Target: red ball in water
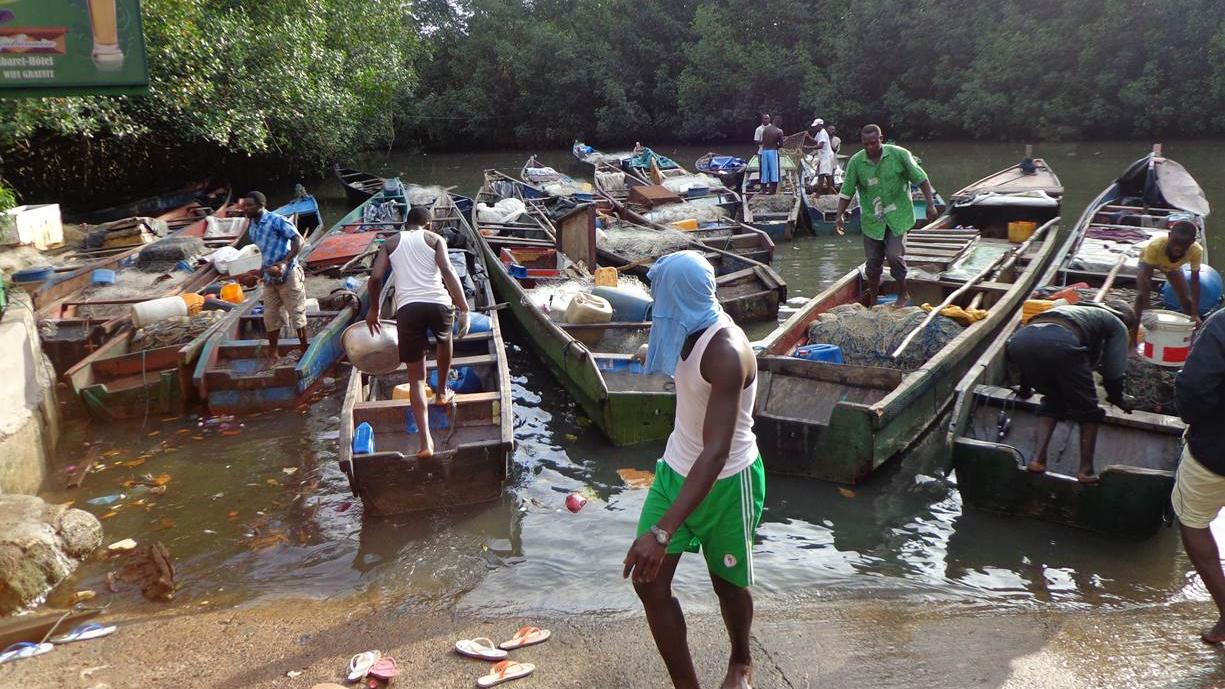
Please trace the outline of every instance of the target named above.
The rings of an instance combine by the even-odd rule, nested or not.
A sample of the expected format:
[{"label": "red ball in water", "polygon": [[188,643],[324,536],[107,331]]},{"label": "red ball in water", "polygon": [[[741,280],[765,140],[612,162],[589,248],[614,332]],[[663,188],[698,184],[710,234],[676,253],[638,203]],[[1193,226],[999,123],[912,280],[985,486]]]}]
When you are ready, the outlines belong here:
[{"label": "red ball in water", "polygon": [[565,504],[566,507],[570,512],[575,513],[579,512],[587,503],[587,499],[578,493],[571,493],[566,497]]}]

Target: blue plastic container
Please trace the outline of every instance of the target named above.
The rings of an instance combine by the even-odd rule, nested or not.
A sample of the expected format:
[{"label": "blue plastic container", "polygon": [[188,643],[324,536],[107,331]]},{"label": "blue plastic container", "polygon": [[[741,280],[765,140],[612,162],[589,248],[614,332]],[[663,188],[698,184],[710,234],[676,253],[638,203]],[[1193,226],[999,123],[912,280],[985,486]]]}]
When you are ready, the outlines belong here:
[{"label": "blue plastic container", "polygon": [[[448,387],[458,393],[468,394],[482,391],[482,383],[475,370],[469,367],[452,368],[448,382]],[[431,388],[437,388],[438,373],[436,369],[429,373],[429,384]]]},{"label": "blue plastic container", "polygon": [[110,269],[94,269],[91,274],[91,283],[96,286],[103,285],[114,285],[116,278],[116,274],[114,270]]},{"label": "blue plastic container", "polygon": [[836,345],[828,344],[812,344],[798,347],[795,351],[794,356],[812,361],[817,361],[829,363],[840,364],[844,363],[840,347]]},{"label": "blue plastic container", "polygon": [[526,279],[528,276],[528,269],[524,266],[516,264],[512,264],[509,271],[512,278],[517,279]]},{"label": "blue plastic container", "polygon": [[374,453],[374,432],[369,423],[363,422],[356,427],[352,443],[352,450],[353,454],[370,454]]},{"label": "blue plastic container", "polygon": [[[470,320],[469,333],[479,333],[490,332],[492,329],[492,322],[489,316],[481,313],[470,313]],[[453,333],[458,334],[459,323],[457,318],[453,328]]]},{"label": "blue plastic container", "polygon": [[653,305],[653,299],[643,296],[637,292],[621,288],[600,286],[592,289],[590,294],[603,298],[609,302],[613,310],[613,320],[617,322],[644,322],[649,320]]},{"label": "blue plastic container", "polygon": [[[1199,311],[1201,316],[1205,316],[1220,305],[1223,295],[1223,285],[1222,276],[1214,269],[1206,264],[1202,264],[1199,271],[1200,291]],[[1166,308],[1177,311],[1181,311],[1181,305],[1172,285],[1167,281],[1162,290],[1163,301]],[[1189,281],[1191,274],[1191,269],[1189,265],[1184,265],[1182,269],[1184,278]]]},{"label": "blue plastic container", "polygon": [[54,268],[51,266],[39,266],[16,271],[12,276],[13,281],[18,284],[27,283],[35,283],[44,282],[50,279],[54,274]]},{"label": "blue plastic container", "polygon": [[343,282],[344,288],[351,291],[355,291],[359,288],[361,283],[354,277],[351,276],[346,278]]},{"label": "blue plastic container", "polygon": [[188,261],[184,259],[177,262],[175,268],[180,271],[187,272],[194,272],[194,266]]}]

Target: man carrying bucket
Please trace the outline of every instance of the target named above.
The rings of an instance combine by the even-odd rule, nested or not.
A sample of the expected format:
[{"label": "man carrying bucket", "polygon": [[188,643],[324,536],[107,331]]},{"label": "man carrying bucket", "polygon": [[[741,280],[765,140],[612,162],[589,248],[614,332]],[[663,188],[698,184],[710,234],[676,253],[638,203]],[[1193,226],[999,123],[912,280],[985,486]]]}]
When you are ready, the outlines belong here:
[{"label": "man carrying bucket", "polygon": [[645,365],[646,371],[674,376],[677,398],[675,424],[642,510],[635,539],[625,559],[623,577],[633,576],[634,587],[644,606],[649,626],[675,688],[696,689],[698,681],[687,643],[684,616],[670,585],[682,553],[702,551],[731,641],[731,654],[723,687],[748,689],[751,682],[750,640],[753,604],[749,589],[753,580],[752,545],[755,530],[761,519],[765,491],[763,466],[751,425],[757,386],[756,358],[747,338],[721,308],[715,295],[715,274],[709,262],[698,252],[681,250],[657,261],[648,274],[655,300]]},{"label": "man carrying bucket", "polygon": [[[1142,250],[1137,278],[1138,292],[1135,307],[1137,317],[1143,323],[1143,311],[1150,306],[1150,295],[1154,270],[1162,271],[1178,298],[1182,311],[1191,318],[1198,328],[1202,320],[1199,312],[1200,290],[1200,270],[1203,257],[1203,247],[1197,242],[1198,226],[1189,219],[1179,218],[1171,221],[1168,233],[1156,236],[1147,242]],[[1189,281],[1181,269],[1185,264],[1190,266]]]},{"label": "man carrying bucket", "polygon": [[861,303],[869,307],[875,304],[885,261],[889,263],[891,276],[897,282],[898,298],[895,304],[899,307],[909,305],[909,295],[906,282],[905,235],[915,224],[914,210],[910,192],[912,184],[920,184],[925,198],[927,219],[934,220],[938,217],[933,188],[926,174],[906,148],[882,143],[882,131],[878,125],[870,124],[861,130],[862,149],[851,157],[847,164],[839,196],[835,228],[839,235],[844,235],[844,217],[852,199],[858,192],[861,209],[861,227],[866,258],[865,271],[866,284]]},{"label": "man carrying bucket", "polygon": [[454,393],[447,387],[452,356],[452,329],[457,310],[459,318],[458,337],[466,337],[469,327],[469,307],[461,283],[449,260],[446,242],[441,236],[426,229],[431,217],[425,207],[415,206],[408,212],[405,223],[408,229],[387,239],[378,250],[367,287],[371,298],[366,321],[371,334],[378,332],[383,286],[390,270],[395,300],[395,312],[400,360],[407,365],[410,388],[410,406],[420,434],[418,458],[426,459],[434,456],[435,446],[430,432],[425,387],[427,372],[425,357],[431,332],[436,340],[437,385],[435,391],[435,403],[441,405],[450,405]]},{"label": "man carrying bucket", "polygon": [[1027,468],[1034,473],[1046,472],[1048,446],[1059,420],[1076,421],[1080,426],[1080,461],[1076,479],[1082,483],[1096,483],[1098,479],[1094,467],[1094,456],[1099,423],[1105,418],[1105,411],[1099,406],[1093,371],[1099,369],[1110,402],[1129,414],[1134,406],[1134,399],[1124,393],[1125,375],[1135,322],[1130,306],[1116,301],[1105,307],[1094,303],[1058,306],[1039,313],[1007,341],[1007,358],[1020,372],[1019,398],[1029,398],[1034,388],[1044,396],[1037,412],[1040,418],[1037,449]]},{"label": "man carrying bucket", "polygon": [[1217,646],[1225,641],[1225,579],[1216,542],[1209,526],[1225,505],[1225,370],[1225,311],[1218,311],[1205,322],[1175,383],[1175,400],[1181,417],[1188,425],[1185,435],[1186,443],[1177,472],[1171,503],[1178,519],[1184,548],[1218,608],[1219,616],[1215,625],[1201,633],[1201,640]]}]

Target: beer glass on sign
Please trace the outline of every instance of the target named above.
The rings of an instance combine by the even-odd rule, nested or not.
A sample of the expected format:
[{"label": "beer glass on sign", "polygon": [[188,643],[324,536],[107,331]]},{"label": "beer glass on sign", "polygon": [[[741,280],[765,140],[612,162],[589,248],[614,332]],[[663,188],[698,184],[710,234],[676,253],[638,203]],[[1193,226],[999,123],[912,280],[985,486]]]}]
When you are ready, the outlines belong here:
[{"label": "beer glass on sign", "polygon": [[122,68],[124,60],[124,55],[119,45],[116,10],[116,0],[88,0],[89,5],[93,43],[92,57],[97,67],[102,70],[116,70]]}]

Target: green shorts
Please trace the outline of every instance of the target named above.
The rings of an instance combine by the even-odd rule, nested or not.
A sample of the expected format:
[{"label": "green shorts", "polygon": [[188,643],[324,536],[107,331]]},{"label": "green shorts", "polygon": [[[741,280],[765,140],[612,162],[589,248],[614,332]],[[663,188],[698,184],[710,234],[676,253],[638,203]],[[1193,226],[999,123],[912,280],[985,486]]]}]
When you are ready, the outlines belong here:
[{"label": "green shorts", "polygon": [[[763,463],[760,455],[751,465],[737,474],[716,481],[710,492],[673,536],[666,552],[670,555],[701,550],[711,573],[739,587],[749,587],[753,582],[752,548],[755,531],[761,520],[765,494],[765,480]],[[662,460],[657,461],[655,478],[642,510],[637,531],[639,537],[659,522],[678,496],[685,479]]]}]

